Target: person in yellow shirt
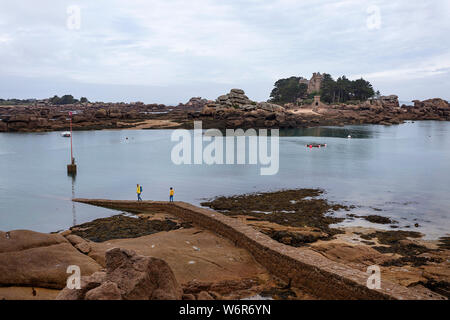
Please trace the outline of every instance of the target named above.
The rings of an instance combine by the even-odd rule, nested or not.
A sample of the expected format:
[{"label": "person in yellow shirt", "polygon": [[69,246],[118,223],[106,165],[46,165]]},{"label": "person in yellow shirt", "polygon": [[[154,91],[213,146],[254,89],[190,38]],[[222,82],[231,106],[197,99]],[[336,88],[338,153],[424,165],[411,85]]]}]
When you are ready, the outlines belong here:
[{"label": "person in yellow shirt", "polygon": [[137,189],[136,189],[138,201],[142,201],[141,197],[142,189],[142,185],[141,187],[138,183],[137,185]]},{"label": "person in yellow shirt", "polygon": [[170,195],[169,200],[171,202],[173,202],[174,193],[174,189],[171,187],[170,186],[169,197]]}]

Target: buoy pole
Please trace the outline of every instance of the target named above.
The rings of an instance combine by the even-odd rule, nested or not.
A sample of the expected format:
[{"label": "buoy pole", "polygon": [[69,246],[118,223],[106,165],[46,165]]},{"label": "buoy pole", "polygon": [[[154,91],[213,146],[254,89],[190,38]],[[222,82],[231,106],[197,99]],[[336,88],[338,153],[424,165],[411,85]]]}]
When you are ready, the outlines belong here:
[{"label": "buoy pole", "polygon": [[70,135],[71,151],[71,164],[75,163],[74,162],[73,155],[73,151],[72,134],[72,112],[69,112],[70,120]]},{"label": "buoy pole", "polygon": [[72,132],[72,112],[69,112],[70,122],[70,146],[71,152],[70,157],[70,164],[67,165],[67,174],[70,175],[76,175],[77,171],[77,167],[75,163],[75,160],[73,156],[73,151]]}]

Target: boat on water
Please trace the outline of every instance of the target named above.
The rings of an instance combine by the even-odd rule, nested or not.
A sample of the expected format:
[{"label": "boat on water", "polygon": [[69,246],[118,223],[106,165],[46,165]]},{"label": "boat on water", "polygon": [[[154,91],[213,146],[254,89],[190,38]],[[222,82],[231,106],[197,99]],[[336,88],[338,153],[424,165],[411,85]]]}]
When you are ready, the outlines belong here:
[{"label": "boat on water", "polygon": [[325,147],[328,145],[326,144],[307,144],[306,147],[311,148],[318,148]]},{"label": "boat on water", "polygon": [[64,131],[66,132],[62,132],[61,135],[63,137],[70,137],[71,135],[72,134],[68,131]]}]

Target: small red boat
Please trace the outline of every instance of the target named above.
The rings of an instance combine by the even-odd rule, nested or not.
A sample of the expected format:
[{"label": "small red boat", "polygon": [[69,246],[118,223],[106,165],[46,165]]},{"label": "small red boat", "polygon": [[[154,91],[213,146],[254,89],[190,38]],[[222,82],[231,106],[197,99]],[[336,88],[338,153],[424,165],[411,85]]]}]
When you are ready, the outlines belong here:
[{"label": "small red boat", "polygon": [[306,147],[311,148],[318,148],[325,147],[328,145],[326,144],[307,144]]}]

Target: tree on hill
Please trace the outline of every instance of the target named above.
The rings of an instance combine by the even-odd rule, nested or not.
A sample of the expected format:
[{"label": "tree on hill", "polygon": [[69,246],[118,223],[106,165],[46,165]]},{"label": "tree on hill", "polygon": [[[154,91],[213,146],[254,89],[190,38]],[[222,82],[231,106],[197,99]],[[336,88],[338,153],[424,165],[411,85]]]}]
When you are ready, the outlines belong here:
[{"label": "tree on hill", "polygon": [[302,98],[306,94],[307,90],[307,85],[299,82],[300,77],[293,77],[288,78],[279,80],[275,82],[274,87],[275,87],[272,91],[270,95],[271,99],[270,101],[274,103],[284,104],[285,103],[296,102],[298,98]]},{"label": "tree on hill", "polygon": [[50,102],[53,104],[57,105],[74,104],[78,102],[80,102],[76,99],[71,95],[65,95],[61,97],[58,97],[56,94],[54,97],[50,98]]},{"label": "tree on hill", "polygon": [[300,83],[300,77],[292,77],[276,81],[273,89],[270,95],[270,102],[281,104],[290,103],[295,103],[300,98],[307,98],[312,99],[314,95],[320,95],[323,102],[330,103],[344,103],[351,100],[355,100],[364,101],[375,95],[374,89],[370,83],[362,78],[357,80],[350,80],[344,75],[335,80],[334,80],[330,74],[323,73],[323,75],[320,92],[313,92],[307,95],[307,85],[303,83]]},{"label": "tree on hill", "polygon": [[332,103],[335,101],[336,89],[336,83],[330,74],[323,74],[323,77],[321,85],[321,100],[324,102],[328,103]]},{"label": "tree on hill", "polygon": [[371,84],[367,81],[362,78],[352,82],[354,98],[358,100],[364,101],[373,96],[374,96],[375,93]]},{"label": "tree on hill", "polygon": [[342,103],[346,102],[350,100],[357,100],[364,101],[373,96],[375,93],[371,84],[367,81],[361,78],[357,80],[352,81],[344,76],[340,77],[335,81],[329,74],[324,74],[321,86],[321,100],[328,103]]}]

